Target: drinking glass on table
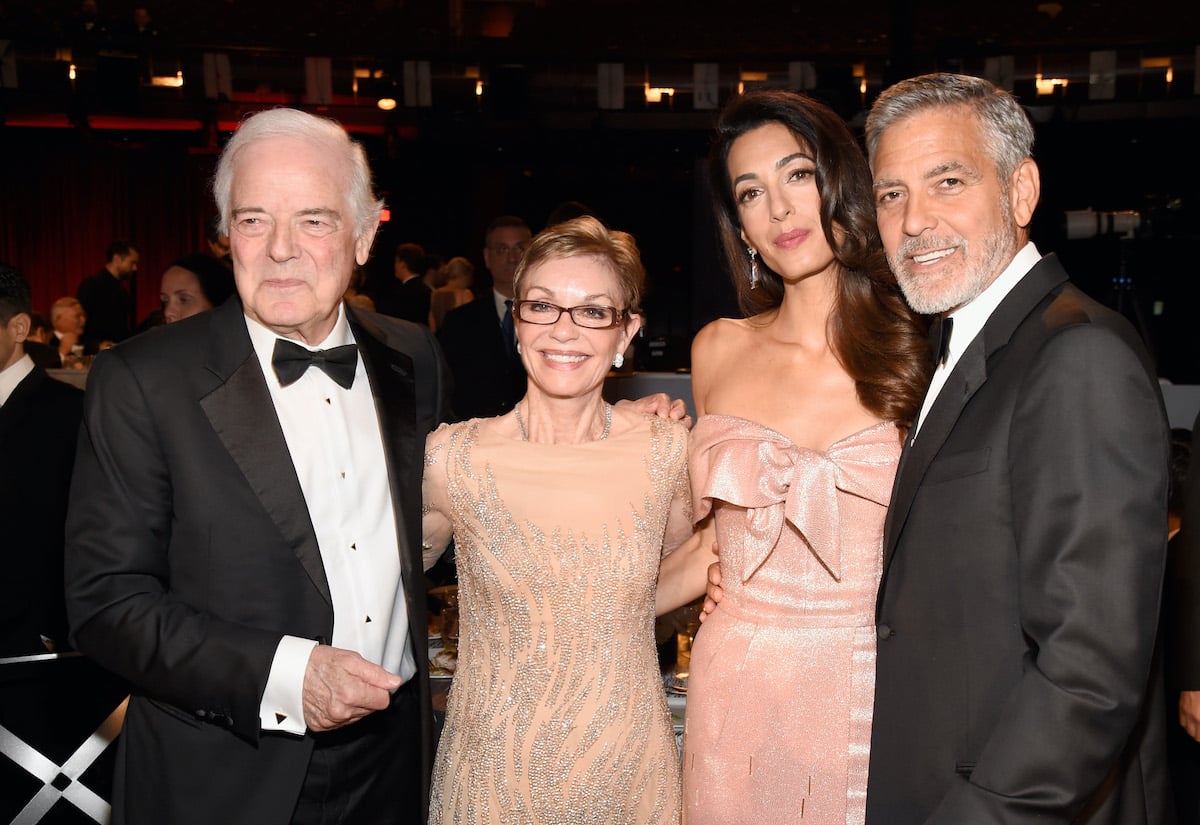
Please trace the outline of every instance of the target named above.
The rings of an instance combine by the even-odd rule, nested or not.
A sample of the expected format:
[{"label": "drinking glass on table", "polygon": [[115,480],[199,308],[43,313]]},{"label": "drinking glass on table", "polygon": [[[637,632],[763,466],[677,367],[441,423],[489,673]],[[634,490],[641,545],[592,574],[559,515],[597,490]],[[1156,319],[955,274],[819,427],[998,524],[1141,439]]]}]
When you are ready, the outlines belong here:
[{"label": "drinking glass on table", "polygon": [[441,612],[441,635],[444,651],[450,654],[456,654],[459,637],[459,613],[458,596],[456,592],[447,592],[443,597],[443,606]]}]

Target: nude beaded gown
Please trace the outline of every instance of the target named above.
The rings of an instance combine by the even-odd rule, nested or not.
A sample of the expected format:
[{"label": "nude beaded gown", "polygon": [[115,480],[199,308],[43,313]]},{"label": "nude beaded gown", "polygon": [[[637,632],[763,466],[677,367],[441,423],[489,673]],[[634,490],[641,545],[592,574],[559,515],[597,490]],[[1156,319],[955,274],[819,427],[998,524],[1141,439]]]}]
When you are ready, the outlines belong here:
[{"label": "nude beaded gown", "polygon": [[679,545],[691,532],[685,429],[677,423],[646,418],[636,429],[582,445],[547,445],[504,439],[478,420],[442,427],[428,438],[426,460],[426,504],[450,515],[456,542],[461,623],[458,665],[448,698],[446,723],[435,760],[430,823],[650,824],[679,822],[679,756],[659,670],[654,637],[654,595],[661,552]]},{"label": "nude beaded gown", "polygon": [[801,825],[860,825],[864,822],[875,662],[874,605],[881,571],[883,523],[901,447],[896,425],[884,422],[840,440],[824,452],[798,447],[784,436],[751,420],[710,414],[699,419],[692,434],[690,465],[696,521],[714,512],[725,599],[701,627],[692,650],[683,754],[684,820],[689,825],[797,823]]}]

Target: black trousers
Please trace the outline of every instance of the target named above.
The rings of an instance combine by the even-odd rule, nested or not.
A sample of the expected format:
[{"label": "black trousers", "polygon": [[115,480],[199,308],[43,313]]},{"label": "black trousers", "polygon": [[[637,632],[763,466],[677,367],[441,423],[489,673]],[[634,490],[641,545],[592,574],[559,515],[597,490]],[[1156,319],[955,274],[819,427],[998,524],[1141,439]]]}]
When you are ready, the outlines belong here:
[{"label": "black trousers", "polygon": [[393,693],[390,707],[336,731],[313,734],[316,744],[292,821],[294,825],[425,825],[427,800],[422,799],[420,717],[418,693],[414,678]]}]

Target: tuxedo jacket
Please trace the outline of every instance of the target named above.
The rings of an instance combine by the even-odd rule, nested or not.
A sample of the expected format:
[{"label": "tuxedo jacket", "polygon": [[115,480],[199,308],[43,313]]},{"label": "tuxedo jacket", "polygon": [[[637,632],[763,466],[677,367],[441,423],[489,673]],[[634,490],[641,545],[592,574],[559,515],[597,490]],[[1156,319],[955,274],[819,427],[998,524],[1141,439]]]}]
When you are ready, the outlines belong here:
[{"label": "tuxedo jacket", "polygon": [[1162,689],[1150,689],[1166,544],[1167,427],[1156,377],[1130,324],[1073,288],[1057,259],[1048,255],[1013,288],[962,355],[914,439],[904,448],[885,528],[884,571],[877,604],[878,656],[867,814],[868,825],[1025,823],[1160,824],[1170,815],[1164,755]]},{"label": "tuxedo jacket", "polygon": [[69,488],[82,407],[83,392],[49,377],[41,367],[35,367],[16,387],[0,412],[0,534],[3,538],[3,574],[0,578],[0,656],[46,653],[41,635],[54,639],[62,650],[67,640],[62,588],[64,529]]},{"label": "tuxedo jacket", "polygon": [[[118,751],[114,796],[117,818],[178,823],[285,823],[290,819],[309,761],[314,738],[260,732],[259,708],[277,644],[283,634],[329,642],[333,632],[333,606],[314,527],[237,299],[212,310],[136,337],[98,356],[89,376],[68,524],[67,601],[73,636],[80,650],[135,685]],[[424,746],[426,787],[433,744],[421,551],[421,479],[425,436],[445,414],[444,377],[437,345],[428,330],[349,307],[345,308],[375,397],[392,497],[422,713],[419,735]]]},{"label": "tuxedo jacket", "polygon": [[453,410],[458,419],[497,416],[510,410],[525,395],[527,379],[523,365],[517,355],[508,351],[497,315],[491,289],[482,296],[447,313],[438,335],[453,377]]}]

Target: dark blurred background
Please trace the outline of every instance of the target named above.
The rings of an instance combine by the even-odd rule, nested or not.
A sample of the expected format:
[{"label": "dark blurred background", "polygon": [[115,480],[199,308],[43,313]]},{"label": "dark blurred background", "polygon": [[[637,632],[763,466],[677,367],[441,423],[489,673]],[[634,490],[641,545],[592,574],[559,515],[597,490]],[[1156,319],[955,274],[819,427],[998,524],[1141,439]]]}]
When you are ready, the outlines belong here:
[{"label": "dark blurred background", "polygon": [[1177,383],[1200,383],[1200,341],[1196,321],[1200,102],[1200,2],[1093,0],[962,4],[940,0],[842,3],[589,0],[317,0],[306,2],[213,0],[156,3],[0,1],[0,258],[19,266],[33,282],[35,308],[74,292],[80,280],[98,269],[111,238],[130,238],[142,248],[136,292],[140,317],[157,307],[158,277],[170,260],[203,246],[204,228],[215,212],[206,188],[216,155],[241,116],[267,106],[292,105],[337,118],[366,146],[391,215],[377,242],[373,277],[390,270],[391,248],[411,240],[446,258],[463,254],[479,263],[485,225],[498,214],[518,214],[537,231],[556,204],[582,200],[608,223],[637,236],[649,271],[648,329],[638,366],[669,370],[686,367],[691,334],[713,317],[736,313],[713,237],[703,165],[716,108],[741,89],[766,86],[798,88],[832,105],[859,133],[870,102],[892,81],[917,73],[947,69],[985,76],[1016,92],[1035,121],[1044,191],[1033,234],[1042,252],[1058,252],[1081,287],[1131,316],[1158,358],[1160,374]]}]

